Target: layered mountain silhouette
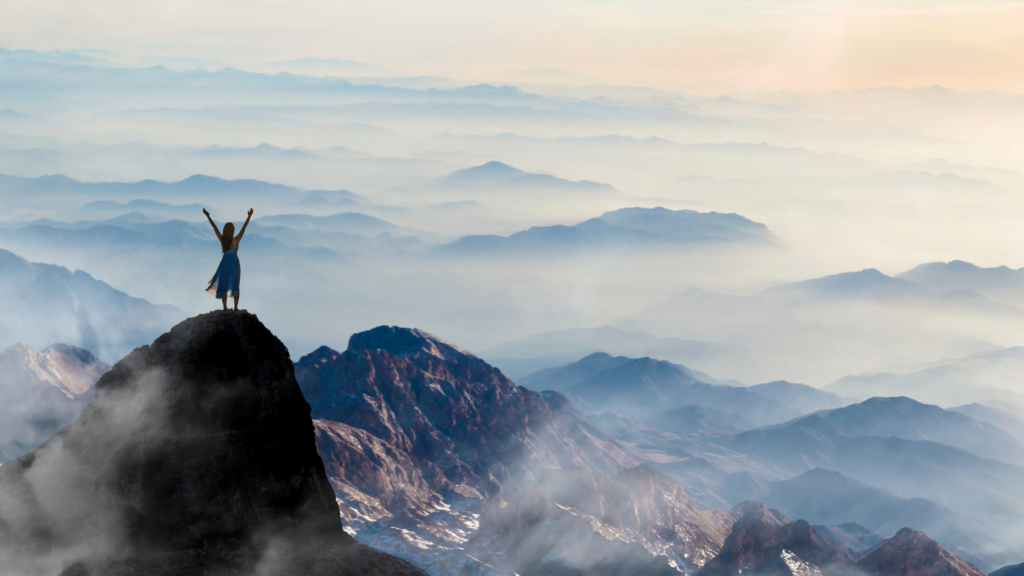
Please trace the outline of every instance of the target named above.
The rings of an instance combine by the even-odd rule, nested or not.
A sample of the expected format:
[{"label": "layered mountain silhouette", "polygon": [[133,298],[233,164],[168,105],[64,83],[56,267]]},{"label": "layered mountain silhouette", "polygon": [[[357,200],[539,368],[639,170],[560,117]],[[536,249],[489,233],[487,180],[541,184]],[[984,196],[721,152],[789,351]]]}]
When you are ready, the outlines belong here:
[{"label": "layered mountain silhouette", "polygon": [[[636,312],[618,324],[623,329],[653,333],[685,333],[690,339],[729,342],[729,361],[702,360],[693,364],[724,377],[755,382],[784,375],[786,380],[825,384],[852,374],[874,374],[882,367],[899,367],[933,358],[957,358],[999,348],[981,337],[992,330],[1012,330],[1024,317],[1019,301],[971,290],[949,289],[947,285],[889,276],[873,268],[780,285],[752,295],[731,295],[690,288]],[[947,405],[981,402],[997,396],[984,396],[972,390],[956,394],[950,378],[943,378],[939,389],[925,397],[898,390],[884,391],[881,383],[870,393],[855,393],[854,388],[830,387],[828,391],[858,399],[881,395],[906,395],[930,402],[939,402],[935,398],[949,391]],[[978,373],[986,382],[976,383],[961,377],[959,384],[1015,390],[1018,379],[996,381],[996,370],[987,371],[979,366]],[[793,360],[813,354],[817,361],[810,363]],[[879,320],[899,317],[902,321],[888,324]],[[909,372],[903,368],[886,372]]]},{"label": "layered mountain silhouette", "polygon": [[165,202],[170,199],[201,202],[263,199],[280,202],[283,198],[292,197],[297,201],[311,193],[289,186],[249,179],[229,180],[216,177],[197,174],[176,182],[165,182],[154,180],[143,180],[136,182],[84,182],[62,175],[56,175],[28,178],[0,174],[0,182],[3,186],[4,194],[17,195],[43,192],[85,198],[102,198],[128,200],[146,199]]},{"label": "layered mountain silhouette", "polygon": [[658,338],[643,332],[618,328],[611,326],[603,326],[596,328],[579,328],[548,331],[495,346],[484,353],[485,358],[519,383],[536,390],[553,389],[542,384],[533,385],[525,383],[521,378],[549,368],[557,368],[578,360],[596,352],[604,352],[614,356],[641,357],[648,356],[686,364],[691,361],[704,361],[722,356],[725,351],[719,343],[687,340],[676,338]]},{"label": "layered mountain silhouette", "polygon": [[847,477],[837,472],[815,469],[789,480],[769,483],[770,491],[762,498],[765,503],[782,511],[790,517],[804,518],[815,524],[836,525],[852,522],[879,534],[894,534],[904,527],[909,526],[926,533],[960,556],[980,565],[986,564],[976,556],[977,552],[987,550],[990,542],[998,537],[968,517],[927,499],[918,498],[904,499],[885,491]]},{"label": "layered mountain silhouette", "polygon": [[492,161],[481,165],[459,170],[430,182],[429,187],[436,189],[485,191],[490,188],[506,189],[511,188],[538,190],[557,191],[556,193],[567,193],[582,194],[590,198],[610,197],[615,198],[623,197],[623,194],[610,185],[587,181],[569,181],[552,175],[526,172],[498,161]]},{"label": "layered mountain silhouette", "polygon": [[57,344],[40,351],[20,343],[0,352],[0,464],[28,452],[77,417],[83,406],[92,399],[92,386],[111,367],[83,349],[64,344]]},{"label": "layered mountain silhouette", "polygon": [[[998,559],[1004,550],[1021,537],[1011,521],[1024,507],[1024,494],[1018,488],[1024,480],[1024,467],[980,457],[960,449],[930,441],[915,441],[892,437],[850,436],[820,416],[813,415],[784,426],[743,432],[719,444],[798,475],[815,468],[824,468],[889,491],[902,499],[922,498],[972,518],[972,524],[963,529],[970,533],[981,533],[984,546],[972,550],[975,557]],[[933,521],[945,524],[943,511],[931,507]],[[920,502],[922,514],[930,505]]]},{"label": "layered mountain silhouette", "polygon": [[1019,385],[1020,374],[1024,372],[1024,347],[1016,347],[983,351],[963,358],[947,359],[899,372],[882,372],[871,374],[844,377],[824,387],[824,390],[860,399],[881,395],[900,395],[912,397],[920,401],[949,405],[977,403],[1005,402],[1024,410],[1024,389]]},{"label": "layered mountain silhouette", "polygon": [[997,426],[976,420],[967,415],[922,403],[907,397],[884,398],[876,397],[857,404],[817,413],[825,420],[848,436],[870,436],[904,438],[910,440],[927,440],[960,448],[980,456],[1019,464],[1024,463],[1024,445],[1010,434]]},{"label": "layered mountain silhouette", "polygon": [[1024,421],[1018,416],[1000,407],[998,403],[991,405],[984,405],[973,403],[952,408],[948,410],[966,415],[979,422],[985,422],[997,427],[1011,434],[1019,441],[1024,442]]},{"label": "layered mountain silhouette", "polygon": [[578,361],[560,368],[546,369],[520,379],[523,385],[536,389],[549,389],[561,391],[587,413],[617,412],[630,416],[643,418],[672,407],[692,405],[705,407],[736,416],[731,425],[745,426],[748,421],[756,426],[781,422],[809,411],[844,405],[846,401],[838,396],[806,386],[781,381],[752,387],[722,385],[707,375],[670,362],[648,358],[613,357],[604,353],[594,353]]},{"label": "layered mountain silhouette", "polygon": [[900,529],[894,536],[861,555],[828,537],[821,531],[802,520],[780,524],[755,517],[737,520],[720,554],[703,566],[696,574],[703,576],[737,576],[744,573],[767,574],[775,576],[802,576],[856,574],[885,575],[905,575],[980,576],[985,574],[975,566],[944,549],[923,533],[907,528]]},{"label": "layered mountain silhouette", "polygon": [[1020,294],[1024,291],[1024,269],[1012,269],[1005,266],[989,268],[983,268],[967,262],[956,260],[946,263],[938,262],[923,264],[896,276],[899,278],[927,285],[934,289],[946,292],[955,291],[968,291],[982,294],[990,298],[1020,306]]},{"label": "layered mountain silhouette", "polygon": [[185,316],[176,306],[156,305],[142,299],[132,297],[79,270],[73,272],[64,267],[30,262],[6,250],[0,250],[0,298],[11,304],[0,319],[0,341],[8,345],[22,340],[34,348],[42,348],[56,342],[63,342],[88,350],[102,358],[118,359],[134,348],[150,341]]},{"label": "layered mountain silhouette", "polygon": [[492,235],[467,236],[438,249],[439,253],[463,256],[486,255],[519,255],[644,248],[744,242],[772,243],[775,238],[763,224],[754,222],[736,214],[704,213],[691,210],[672,210],[659,208],[625,208],[609,212],[572,226],[553,226],[535,227],[505,237]]},{"label": "layered mountain silhouette", "polygon": [[30,453],[0,468],[0,543],[8,569],[23,573],[60,571],[63,564],[65,574],[205,574],[232,571],[270,571],[277,574],[421,574],[403,562],[357,544],[343,531],[335,498],[316,450],[314,429],[285,348],[254,316],[244,312],[216,312],[190,319],[118,362],[95,386],[95,398],[74,421]]}]

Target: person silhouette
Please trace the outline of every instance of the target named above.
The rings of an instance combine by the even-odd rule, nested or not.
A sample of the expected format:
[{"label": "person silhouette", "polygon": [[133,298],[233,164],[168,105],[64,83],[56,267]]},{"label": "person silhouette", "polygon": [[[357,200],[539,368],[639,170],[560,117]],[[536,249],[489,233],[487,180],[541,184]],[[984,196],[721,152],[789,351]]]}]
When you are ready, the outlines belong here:
[{"label": "person silhouette", "polygon": [[240,264],[237,254],[238,247],[253,213],[253,208],[249,209],[247,218],[238,235],[234,237],[234,225],[231,221],[225,223],[222,232],[213,221],[205,207],[203,211],[214,229],[222,248],[222,259],[218,268],[208,285],[206,291],[222,301],[224,310],[228,310],[227,303],[228,296],[233,296],[234,304],[234,310],[238,311],[240,273]]}]

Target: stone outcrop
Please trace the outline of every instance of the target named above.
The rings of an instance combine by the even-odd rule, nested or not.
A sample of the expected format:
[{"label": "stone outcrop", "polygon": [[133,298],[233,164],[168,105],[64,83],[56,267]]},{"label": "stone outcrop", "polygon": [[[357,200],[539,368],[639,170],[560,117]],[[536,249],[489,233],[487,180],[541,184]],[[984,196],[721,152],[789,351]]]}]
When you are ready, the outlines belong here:
[{"label": "stone outcrop", "polygon": [[943,548],[923,533],[909,528],[903,528],[889,540],[872,550],[857,563],[861,569],[871,575],[886,576],[982,576],[985,574],[972,564],[956,556]]},{"label": "stone outcrop", "polygon": [[313,424],[293,372],[286,347],[253,315],[243,312],[215,312],[184,321],[149,345],[134,350],[96,383],[94,401],[85,407],[78,419],[25,456],[0,467],[0,547],[22,574],[66,574],[199,574],[262,570],[278,574],[419,574],[406,563],[356,544],[343,530],[335,497],[316,449]]},{"label": "stone outcrop", "polygon": [[792,523],[778,524],[774,514],[764,516],[764,507],[745,503],[745,516],[736,522],[720,554],[706,564],[697,572],[697,576],[734,576],[750,573],[784,576],[932,576],[981,576],[985,574],[972,564],[944,549],[924,534],[909,528],[902,529],[894,536],[869,550],[861,558],[845,546],[824,536],[820,531],[801,520]]},{"label": "stone outcrop", "polygon": [[[697,574],[701,576],[732,576],[751,571],[757,572],[782,569],[785,562],[780,563],[780,556],[784,551],[795,555],[802,562],[810,563],[822,570],[846,563],[851,563],[855,558],[853,551],[825,537],[810,527],[806,521],[801,520],[781,525],[751,515],[739,519],[733,526],[721,552],[713,559],[706,563]],[[761,511],[756,507],[748,506],[747,510]]]},{"label": "stone outcrop", "polygon": [[84,405],[92,399],[92,386],[111,367],[86,350],[65,344],[56,344],[39,352],[22,342],[0,352],[0,464],[29,452],[62,427],[75,419]]}]

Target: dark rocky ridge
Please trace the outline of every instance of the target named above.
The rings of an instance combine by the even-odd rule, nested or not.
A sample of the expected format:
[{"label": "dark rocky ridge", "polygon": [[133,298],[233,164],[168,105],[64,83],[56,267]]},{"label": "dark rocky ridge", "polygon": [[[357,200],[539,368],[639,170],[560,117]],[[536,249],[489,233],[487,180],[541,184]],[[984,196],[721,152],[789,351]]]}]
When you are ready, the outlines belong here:
[{"label": "dark rocky ridge", "polygon": [[[769,517],[753,513],[736,522],[720,554],[708,562],[697,572],[696,576],[737,576],[745,573],[804,576],[822,574],[836,576],[980,576],[984,574],[975,566],[944,549],[924,534],[904,527],[891,538],[870,549],[860,557],[851,549],[825,536],[822,531],[802,520],[782,524],[777,516]],[[827,532],[840,527],[825,527]],[[764,509],[755,505],[752,510]]]},{"label": "dark rocky ridge", "polygon": [[99,380],[94,398],[77,419],[31,453],[0,468],[0,548],[21,574],[56,574],[69,565],[68,574],[204,574],[263,569],[279,574],[420,574],[403,562],[358,545],[342,530],[338,507],[315,446],[313,426],[284,345],[250,313],[214,312],[184,321],[149,346],[139,347]]},{"label": "dark rocky ridge", "polygon": [[870,574],[881,576],[984,576],[983,572],[973,565],[944,549],[923,533],[907,528],[903,528],[889,540],[877,547],[858,561],[859,566]]}]

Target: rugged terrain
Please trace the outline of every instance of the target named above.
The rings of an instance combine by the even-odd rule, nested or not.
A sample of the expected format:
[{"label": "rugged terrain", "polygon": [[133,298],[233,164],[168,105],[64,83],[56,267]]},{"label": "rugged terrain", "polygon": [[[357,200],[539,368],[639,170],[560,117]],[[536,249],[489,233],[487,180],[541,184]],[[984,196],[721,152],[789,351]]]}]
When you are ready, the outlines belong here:
[{"label": "rugged terrain", "polygon": [[23,574],[103,574],[206,574],[241,571],[283,574],[419,574],[405,563],[357,544],[343,531],[335,498],[318,455],[309,409],[296,382],[286,347],[249,313],[216,312],[189,319],[117,363],[95,386],[95,398],[76,419],[32,452],[0,467],[0,545],[6,561],[1,571]]},{"label": "rugged terrain", "polygon": [[23,343],[19,343],[0,352],[0,464],[30,451],[62,427],[75,419],[85,404],[92,399],[92,386],[111,367],[87,351],[70,345],[58,344],[39,351]]},{"label": "rugged terrain", "polygon": [[[352,336],[345,353],[322,348],[296,362],[296,377],[312,407],[319,449],[347,524],[367,543],[413,560],[439,574],[482,569],[532,574],[595,568],[595,563],[622,574],[639,574],[651,566],[696,566],[716,554],[731,525],[732,512],[706,511],[687,496],[678,482],[648,467],[639,467],[604,431],[579,413],[565,398],[554,392],[537,393],[515,385],[496,369],[466,351],[419,330],[384,326]],[[570,528],[572,536],[550,541],[554,525]],[[549,546],[565,551],[556,561],[548,560]],[[567,487],[580,487],[578,495]]]}]

